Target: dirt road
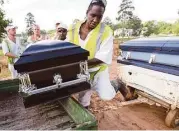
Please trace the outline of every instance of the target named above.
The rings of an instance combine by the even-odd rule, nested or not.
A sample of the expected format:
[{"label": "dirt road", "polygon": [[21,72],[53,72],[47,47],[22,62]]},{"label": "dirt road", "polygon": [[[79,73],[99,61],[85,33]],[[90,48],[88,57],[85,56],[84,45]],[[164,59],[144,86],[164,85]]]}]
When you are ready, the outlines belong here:
[{"label": "dirt road", "polygon": [[[120,102],[120,98],[119,93],[113,100],[106,102],[105,102],[99,99],[99,98],[95,93],[92,98],[91,106],[90,109],[95,115],[98,120],[99,128],[101,130],[127,130],[125,129],[132,130],[147,130],[168,130],[171,128],[166,127],[164,123],[166,113],[166,109],[159,107],[155,106],[151,106],[147,104],[140,104],[122,107],[121,108]],[[116,74],[117,71],[116,66],[117,65],[116,60],[114,60],[110,70],[110,75],[111,79],[115,79],[117,77]]]}]

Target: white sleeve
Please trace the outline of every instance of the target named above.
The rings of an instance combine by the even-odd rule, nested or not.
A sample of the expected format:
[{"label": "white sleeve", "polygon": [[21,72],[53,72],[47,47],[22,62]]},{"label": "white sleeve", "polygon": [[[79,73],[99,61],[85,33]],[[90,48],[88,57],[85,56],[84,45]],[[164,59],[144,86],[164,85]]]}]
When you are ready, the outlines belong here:
[{"label": "white sleeve", "polygon": [[6,43],[3,41],[2,44],[2,50],[4,55],[7,53],[9,53],[9,50]]},{"label": "white sleeve", "polygon": [[109,65],[110,64],[112,63],[113,47],[113,37],[112,32],[109,37],[102,43],[101,44],[100,49],[96,52],[95,57],[96,58],[100,60]]}]

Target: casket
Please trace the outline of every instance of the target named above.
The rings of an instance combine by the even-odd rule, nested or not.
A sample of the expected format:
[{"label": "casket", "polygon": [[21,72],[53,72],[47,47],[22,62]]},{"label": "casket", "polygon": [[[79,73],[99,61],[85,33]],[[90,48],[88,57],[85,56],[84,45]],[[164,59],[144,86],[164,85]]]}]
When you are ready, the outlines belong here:
[{"label": "casket", "polygon": [[47,99],[58,97],[66,97],[74,93],[77,93],[85,90],[90,89],[88,66],[87,60],[89,55],[89,52],[81,48],[81,47],[68,42],[46,40],[44,41],[38,42],[28,47],[25,51],[20,57],[20,58],[14,65],[14,67],[17,71],[19,75],[18,77],[20,80],[20,90],[19,90],[24,97],[28,98],[29,101],[36,102]]},{"label": "casket", "polygon": [[118,59],[118,62],[127,64],[129,65],[130,64],[154,70],[175,75],[179,75],[179,70],[178,72],[179,66],[179,38],[177,37],[163,37],[161,38],[142,38],[129,41],[125,42],[125,43],[120,45],[120,49],[122,50],[121,55],[121,59]]}]

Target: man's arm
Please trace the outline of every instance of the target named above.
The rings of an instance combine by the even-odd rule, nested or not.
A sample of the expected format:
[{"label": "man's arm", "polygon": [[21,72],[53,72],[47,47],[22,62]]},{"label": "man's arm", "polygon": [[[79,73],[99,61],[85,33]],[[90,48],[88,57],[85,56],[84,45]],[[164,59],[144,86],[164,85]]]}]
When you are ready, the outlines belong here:
[{"label": "man's arm", "polygon": [[19,57],[15,55],[12,53],[8,52],[4,55],[10,58],[17,58]]},{"label": "man's arm", "polygon": [[51,39],[55,40],[58,40],[59,36],[58,32],[56,32],[54,37]]},{"label": "man's arm", "polygon": [[94,59],[88,60],[88,64],[89,66],[93,66],[105,63],[107,64],[111,64],[112,60],[113,48],[113,39],[112,32],[107,39],[102,43],[101,44],[100,48],[97,52]]},{"label": "man's arm", "polygon": [[111,31],[108,37],[109,38],[105,38],[107,39],[102,42],[104,43],[101,43],[100,48],[95,55],[95,58],[101,61],[106,64],[110,65],[112,62],[113,48],[113,36]]},{"label": "man's arm", "polygon": [[3,53],[4,55],[10,58],[16,58],[18,57],[14,54],[9,52],[9,50],[6,43],[3,41],[2,43],[2,47]]}]

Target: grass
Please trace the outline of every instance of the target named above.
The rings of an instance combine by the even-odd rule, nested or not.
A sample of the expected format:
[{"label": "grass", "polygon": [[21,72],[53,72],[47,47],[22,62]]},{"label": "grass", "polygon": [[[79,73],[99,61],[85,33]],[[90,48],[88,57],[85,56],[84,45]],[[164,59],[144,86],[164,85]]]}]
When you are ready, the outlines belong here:
[{"label": "grass", "polygon": [[3,55],[2,50],[0,50],[0,80],[3,79],[9,78],[11,74],[10,73],[10,72],[7,67],[7,58],[4,56]]},{"label": "grass", "polygon": [[9,72],[8,68],[1,67],[0,78],[0,80],[4,79],[9,78],[11,77],[10,70]]}]

